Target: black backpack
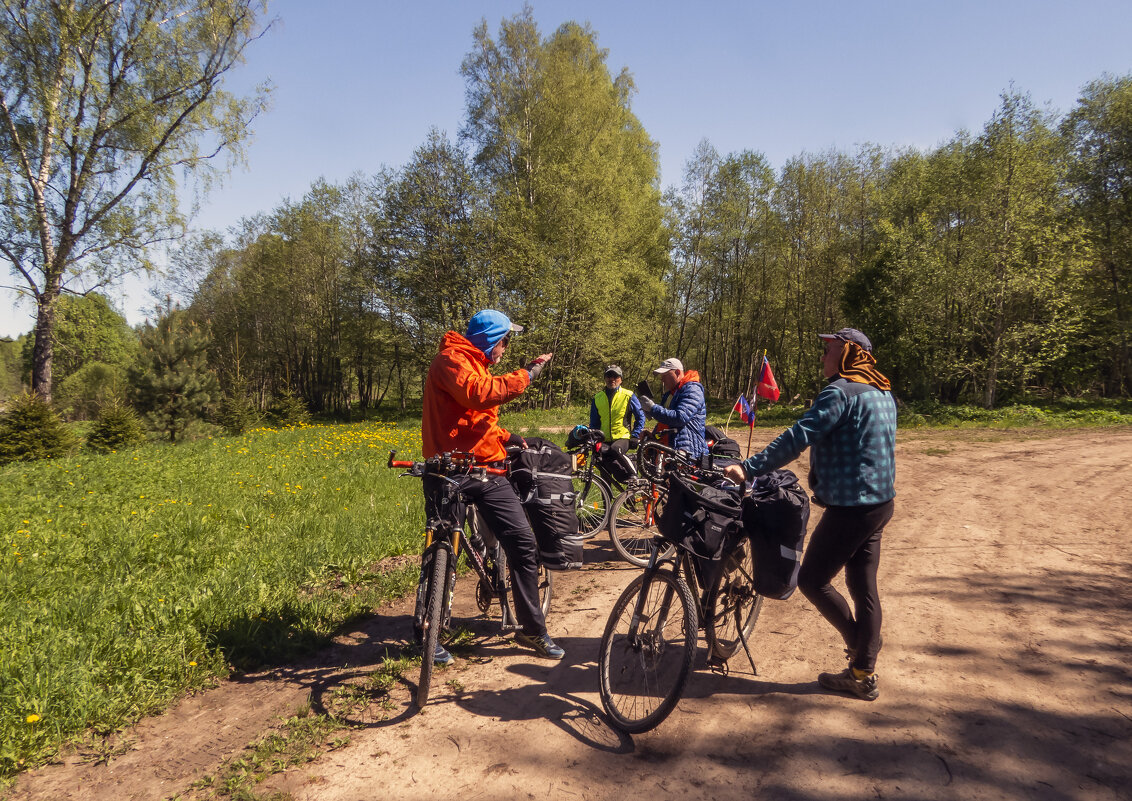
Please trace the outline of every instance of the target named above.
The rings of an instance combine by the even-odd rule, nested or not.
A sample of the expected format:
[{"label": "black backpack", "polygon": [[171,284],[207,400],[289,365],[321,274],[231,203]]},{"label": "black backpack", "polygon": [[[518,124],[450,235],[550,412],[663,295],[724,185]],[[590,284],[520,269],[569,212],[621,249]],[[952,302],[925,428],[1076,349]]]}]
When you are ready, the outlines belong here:
[{"label": "black backpack", "polygon": [[741,458],[741,450],[739,444],[733,439],[729,438],[723,430],[715,426],[709,425],[705,425],[705,438],[713,443],[710,448],[711,453],[716,455],[738,459]]},{"label": "black backpack", "polygon": [[784,600],[790,597],[796,588],[803,552],[809,515],[809,498],[798,482],[797,476],[791,470],[777,470],[755,479],[753,487],[743,500],[742,509],[743,528],[751,539],[755,557],[754,588],[759,594],[772,599]]},{"label": "black backpack", "polygon": [[573,487],[571,457],[551,441],[536,437],[528,437],[526,449],[509,449],[510,479],[523,506],[535,534],[542,563],[548,568],[554,570],[579,569],[582,565],[583,544],[576,508],[576,494]]}]

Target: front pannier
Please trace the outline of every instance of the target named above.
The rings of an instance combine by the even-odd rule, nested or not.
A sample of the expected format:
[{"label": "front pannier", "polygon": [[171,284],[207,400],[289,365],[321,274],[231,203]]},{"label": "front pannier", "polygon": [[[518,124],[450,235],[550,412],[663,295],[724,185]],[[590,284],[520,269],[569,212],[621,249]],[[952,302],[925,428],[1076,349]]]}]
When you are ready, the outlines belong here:
[{"label": "front pannier", "polygon": [[690,551],[697,557],[694,562],[702,586],[708,587],[727,544],[741,534],[741,502],[738,494],[692,481],[677,473],[671,473],[668,480],[668,493],[656,526],[664,538]]},{"label": "front pannier", "polygon": [[583,542],[576,510],[576,497],[571,476],[571,458],[554,443],[541,438],[531,437],[525,439],[529,447],[511,453],[510,479],[524,508],[535,534],[542,563],[549,569],[556,570],[579,569],[582,565]]},{"label": "front pannier", "polygon": [[710,452],[715,455],[737,459],[741,459],[741,450],[738,442],[728,437],[723,429],[710,425],[705,425],[705,436],[707,440],[711,441]]},{"label": "front pannier", "polygon": [[756,479],[753,487],[743,500],[742,509],[743,528],[751,539],[755,557],[754,589],[765,597],[781,600],[789,598],[796,588],[802,557],[809,515],[809,499],[791,470],[777,470]]}]

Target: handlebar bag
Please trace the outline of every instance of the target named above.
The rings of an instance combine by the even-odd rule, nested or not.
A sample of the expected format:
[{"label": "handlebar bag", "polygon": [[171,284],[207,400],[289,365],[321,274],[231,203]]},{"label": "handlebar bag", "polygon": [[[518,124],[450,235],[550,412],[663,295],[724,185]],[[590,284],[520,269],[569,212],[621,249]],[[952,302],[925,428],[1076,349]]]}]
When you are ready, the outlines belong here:
[{"label": "handlebar bag", "polygon": [[582,565],[583,547],[576,507],[577,495],[573,487],[570,456],[554,443],[542,438],[530,437],[526,439],[528,447],[510,454],[510,480],[522,504],[535,535],[541,560],[546,567],[553,570],[579,569]]},{"label": "handlebar bag", "polygon": [[677,473],[670,473],[668,481],[668,496],[656,526],[665,538],[703,559],[718,561],[727,542],[741,531],[742,502],[736,493],[693,481]]},{"label": "handlebar bag", "polygon": [[791,470],[777,470],[755,479],[753,487],[743,500],[742,509],[743,526],[751,540],[755,558],[754,590],[764,597],[781,600],[789,598],[795,590],[802,559],[810,509],[808,496],[798,482],[797,476]]},{"label": "handlebar bag", "polygon": [[710,452],[716,455],[738,459],[741,459],[741,450],[737,441],[728,437],[722,429],[708,424],[705,428],[706,439],[711,441]]}]

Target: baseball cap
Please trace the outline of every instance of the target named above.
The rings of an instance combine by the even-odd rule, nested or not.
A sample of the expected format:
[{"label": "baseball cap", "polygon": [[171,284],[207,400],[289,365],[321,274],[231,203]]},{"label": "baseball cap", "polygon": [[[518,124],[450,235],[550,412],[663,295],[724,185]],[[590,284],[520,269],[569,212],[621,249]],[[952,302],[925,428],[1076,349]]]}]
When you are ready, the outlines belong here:
[{"label": "baseball cap", "polygon": [[604,372],[604,376],[615,375],[621,377],[623,376],[622,369],[618,365],[612,364],[607,366]]},{"label": "baseball cap", "polygon": [[872,348],[871,341],[860,331],[856,329],[846,327],[832,334],[819,334],[819,338],[826,340],[840,340],[848,342],[853,342],[866,351],[871,352]]},{"label": "baseball cap", "polygon": [[660,374],[675,370],[683,372],[684,368],[682,362],[678,359],[673,357],[664,360],[659,367],[653,370],[653,373]]}]

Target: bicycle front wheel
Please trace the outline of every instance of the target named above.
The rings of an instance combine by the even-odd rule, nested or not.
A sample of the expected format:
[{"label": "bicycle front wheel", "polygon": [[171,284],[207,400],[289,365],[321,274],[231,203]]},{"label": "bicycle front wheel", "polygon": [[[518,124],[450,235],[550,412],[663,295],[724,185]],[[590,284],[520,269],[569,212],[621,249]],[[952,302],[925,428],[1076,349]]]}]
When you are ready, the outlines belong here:
[{"label": "bicycle front wheel", "polygon": [[[646,566],[651,552],[653,540],[659,533],[656,523],[664,502],[664,491],[647,485],[641,488],[630,489],[620,495],[614,503],[610,516],[609,530],[612,544],[621,557],[630,563],[640,567]],[[674,548],[670,543],[660,554],[661,559],[672,555]]]},{"label": "bicycle front wheel", "polygon": [[576,494],[575,507],[579,520],[579,531],[583,539],[590,539],[608,526],[612,499],[611,491],[607,483],[595,474],[591,476],[588,485],[584,474],[575,474],[572,478],[573,490]]},{"label": "bicycle front wheel", "polygon": [[629,585],[616,602],[602,637],[599,654],[600,693],[603,706],[617,727],[629,733],[640,733],[656,727],[669,715],[683,693],[695,658],[698,626],[695,602],[688,584],[665,570],[648,576],[640,575]]},{"label": "bicycle front wheel", "polygon": [[743,537],[738,547],[724,558],[719,573],[708,595],[706,637],[709,650],[714,658],[725,661],[734,655],[744,640],[749,640],[761,610],[763,597],[755,591],[753,579],[755,567],[753,548],[749,538]]},{"label": "bicycle front wheel", "polygon": [[416,706],[422,710],[428,699],[434,665],[434,656],[443,622],[446,594],[445,589],[447,577],[448,551],[441,546],[434,551],[426,592],[425,612],[422,621],[422,661],[416,696]]}]

